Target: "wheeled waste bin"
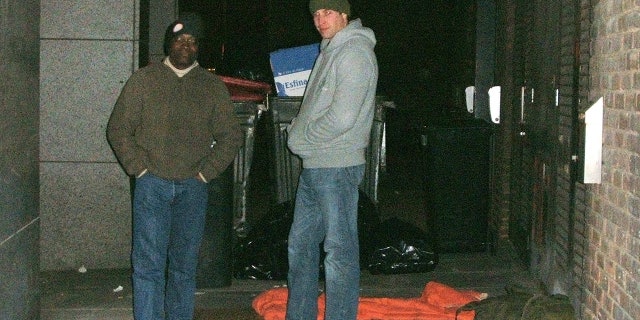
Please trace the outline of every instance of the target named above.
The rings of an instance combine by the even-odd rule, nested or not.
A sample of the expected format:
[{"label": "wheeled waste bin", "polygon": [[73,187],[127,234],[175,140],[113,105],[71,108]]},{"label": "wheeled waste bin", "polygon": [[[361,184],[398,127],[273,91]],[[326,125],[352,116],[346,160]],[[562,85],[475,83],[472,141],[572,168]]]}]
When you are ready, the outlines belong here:
[{"label": "wheeled waste bin", "polygon": [[481,120],[444,120],[435,121],[420,128],[420,136],[422,167],[426,197],[426,211],[429,233],[433,238],[438,253],[453,252],[470,252],[483,251],[488,248],[488,218],[490,198],[490,171],[492,131],[488,124]]},{"label": "wheeled waste bin", "polygon": [[241,229],[246,221],[247,205],[247,187],[253,156],[255,133],[255,127],[265,109],[264,101],[271,88],[269,84],[247,80],[221,76],[228,88],[232,97],[236,119],[241,123],[244,138],[243,143],[236,156],[233,163],[217,178],[209,182],[209,202],[205,224],[205,230],[200,249],[196,277],[196,287],[201,288],[217,288],[231,285],[233,270],[233,230]]},{"label": "wheeled waste bin", "polygon": [[[280,204],[286,202],[294,202],[299,175],[302,169],[301,159],[292,153],[287,146],[287,133],[286,129],[298,112],[302,101],[302,97],[269,97],[267,101],[267,116],[271,130],[272,148],[271,152],[273,177],[276,193],[276,202]],[[376,205],[378,201],[378,186],[381,173],[385,171],[386,161],[386,139],[385,108],[393,104],[383,96],[378,96],[376,100],[376,107],[369,145],[365,154],[366,160],[364,177],[360,187],[361,191]]]}]

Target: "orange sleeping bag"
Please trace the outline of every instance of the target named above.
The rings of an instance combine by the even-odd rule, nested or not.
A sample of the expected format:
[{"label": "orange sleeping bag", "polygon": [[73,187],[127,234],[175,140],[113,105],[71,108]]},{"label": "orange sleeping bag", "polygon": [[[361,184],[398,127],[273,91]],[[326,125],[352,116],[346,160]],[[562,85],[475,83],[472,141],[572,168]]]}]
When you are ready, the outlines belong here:
[{"label": "orange sleeping bag", "polygon": [[[455,320],[473,320],[475,316],[475,311],[462,311],[456,316],[456,309],[470,302],[482,300],[486,298],[488,294],[470,290],[458,290],[437,282],[432,281],[427,283],[420,297],[416,298],[388,298],[360,297],[359,302],[357,320],[364,320]],[[288,289],[283,287],[270,289],[258,295],[253,301],[252,305],[254,310],[266,320],[283,320],[285,317]],[[325,297],[323,293],[318,299],[318,320],[324,319]]]}]

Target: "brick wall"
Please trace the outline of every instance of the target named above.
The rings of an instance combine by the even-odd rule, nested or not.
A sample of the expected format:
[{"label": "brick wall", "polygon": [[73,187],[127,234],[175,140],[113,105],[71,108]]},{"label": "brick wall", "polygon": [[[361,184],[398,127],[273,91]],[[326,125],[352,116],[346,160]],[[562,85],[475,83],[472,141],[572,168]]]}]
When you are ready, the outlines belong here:
[{"label": "brick wall", "polygon": [[[492,242],[509,238],[509,209],[511,201],[511,187],[510,183],[511,173],[509,162],[512,157],[511,145],[514,138],[512,133],[517,123],[510,108],[506,108],[501,116],[501,124],[495,131],[495,141],[500,143],[494,143],[492,178],[492,207],[489,219],[489,228]],[[496,76],[505,80],[501,83],[503,90],[503,95],[502,99],[517,104],[513,89],[517,80],[507,75],[512,75],[516,66],[513,59],[505,58],[514,56],[515,16],[515,5],[510,1],[501,1],[499,5],[501,9],[498,13],[497,30],[502,30],[497,35],[496,43],[498,48],[503,48],[496,51],[496,60],[505,62],[497,65]]]},{"label": "brick wall", "polygon": [[605,107],[603,140],[603,168],[601,185],[588,185],[584,196],[588,199],[586,207],[586,236],[588,240],[584,260],[584,319],[638,319],[640,313],[640,99],[640,5],[633,1],[608,0],[599,2],[593,6],[593,22],[591,29],[593,40],[591,44],[590,101],[603,97]]},{"label": "brick wall", "polygon": [[[496,85],[503,85],[503,121],[497,130],[494,154],[494,184],[491,221],[500,238],[509,238],[533,273],[546,285],[549,292],[567,294],[572,301],[579,319],[640,319],[640,232],[640,6],[632,1],[549,0],[517,1],[496,0],[499,16],[498,20]],[[605,106],[602,184],[582,184],[580,160],[574,161],[583,148],[584,125],[579,115],[600,97],[604,97]],[[525,102],[524,122],[520,118],[520,89],[536,91],[535,102]],[[551,89],[558,90],[557,103],[553,103]]]},{"label": "brick wall", "polygon": [[[557,164],[558,179],[556,192],[558,197],[555,210],[557,230],[554,241],[559,256],[564,257],[556,262],[555,271],[567,274],[566,290],[579,314],[581,314],[582,290],[584,283],[584,256],[586,252],[587,242],[585,234],[585,185],[580,182],[580,162],[573,157],[580,155],[582,128],[580,117],[581,112],[588,104],[589,80],[588,76],[589,72],[591,10],[590,1],[563,0],[561,16],[561,64],[559,70],[559,89],[558,142],[559,146],[558,150],[559,160]],[[552,282],[547,285],[553,286]]]}]

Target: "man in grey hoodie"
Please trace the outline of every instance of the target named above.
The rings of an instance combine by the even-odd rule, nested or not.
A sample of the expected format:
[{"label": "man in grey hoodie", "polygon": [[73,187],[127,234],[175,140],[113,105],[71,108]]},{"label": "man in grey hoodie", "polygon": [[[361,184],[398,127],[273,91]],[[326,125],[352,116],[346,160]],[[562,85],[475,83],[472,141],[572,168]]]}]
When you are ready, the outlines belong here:
[{"label": "man in grey hoodie", "polygon": [[358,186],[364,177],[365,149],[368,145],[374,113],[378,70],[374,49],[376,41],[373,31],[363,26],[360,19],[349,20],[350,6],[348,0],[311,0],[309,6],[316,28],[322,37],[320,52],[310,76],[299,113],[288,130],[289,136],[288,145],[291,151],[302,158],[303,169],[299,179],[293,222],[288,240],[288,258],[289,262],[288,285],[289,290],[286,319],[317,319],[318,284],[320,256],[319,245],[324,242],[323,250],[327,254],[324,261],[326,302],[325,319],[341,320],[356,319],[358,305],[360,272],[357,222]]}]

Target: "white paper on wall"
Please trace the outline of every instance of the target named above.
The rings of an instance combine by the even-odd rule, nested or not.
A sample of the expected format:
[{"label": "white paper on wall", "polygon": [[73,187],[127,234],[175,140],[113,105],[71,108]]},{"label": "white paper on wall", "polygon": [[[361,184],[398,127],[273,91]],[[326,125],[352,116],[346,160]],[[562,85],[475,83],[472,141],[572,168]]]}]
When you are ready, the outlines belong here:
[{"label": "white paper on wall", "polygon": [[584,183],[594,183],[598,184],[601,183],[602,155],[603,123],[604,111],[603,100],[602,96],[598,101],[591,106],[585,113],[585,138],[584,177]]}]

